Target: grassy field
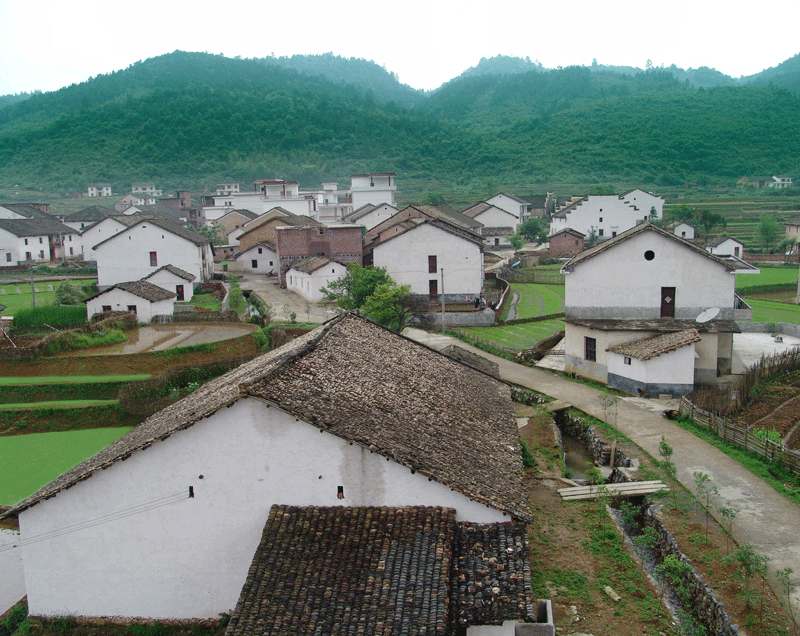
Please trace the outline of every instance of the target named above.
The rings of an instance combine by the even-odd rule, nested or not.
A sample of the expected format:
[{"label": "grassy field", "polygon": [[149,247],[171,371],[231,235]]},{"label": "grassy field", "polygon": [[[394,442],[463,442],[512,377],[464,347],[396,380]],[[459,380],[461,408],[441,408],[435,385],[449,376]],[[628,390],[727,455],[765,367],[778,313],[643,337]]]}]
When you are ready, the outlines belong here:
[{"label": "grassy field", "polygon": [[477,328],[479,327],[463,328],[462,331],[500,346],[521,350],[529,348],[541,340],[564,328],[564,323],[560,320],[549,320],[545,321],[496,327]]},{"label": "grassy field", "polygon": [[23,384],[50,384],[73,383],[96,383],[109,382],[132,381],[151,378],[151,374],[136,374],[132,375],[85,376],[42,376],[20,377],[0,377],[0,386],[7,385],[7,386]]},{"label": "grassy field", "polygon": [[751,299],[745,298],[745,302],[752,307],[753,311],[752,322],[781,322],[800,325],[800,306],[764,300]]},{"label": "grassy field", "polygon": [[736,287],[737,291],[746,293],[747,289],[758,286],[768,285],[797,284],[798,278],[798,266],[784,266],[776,267],[761,265],[757,265],[760,269],[760,274],[744,274],[736,276]]},{"label": "grassy field", "polygon": [[88,406],[105,405],[118,403],[118,400],[97,400],[88,399],[84,400],[69,400],[49,401],[18,403],[0,404],[0,409],[26,409],[49,408],[78,408]]},{"label": "grassy field", "polygon": [[564,306],[564,286],[552,285],[514,283],[511,288],[521,296],[516,307],[517,311],[516,319],[530,318],[563,312]]},{"label": "grassy field", "polygon": [[[24,308],[28,308],[32,306],[32,297],[30,284],[22,284],[16,285],[12,284],[0,286],[0,304],[6,305],[7,309],[3,313],[7,316],[13,316],[15,311]],[[49,305],[54,303],[56,298],[55,291],[50,291],[50,285],[55,289],[55,284],[51,282],[34,282],[34,288],[38,290],[35,294],[36,302],[37,306]]]},{"label": "grassy field", "polygon": [[0,437],[0,505],[13,505],[108,445],[132,429],[129,427],[85,430],[55,433],[45,433],[5,437]]}]

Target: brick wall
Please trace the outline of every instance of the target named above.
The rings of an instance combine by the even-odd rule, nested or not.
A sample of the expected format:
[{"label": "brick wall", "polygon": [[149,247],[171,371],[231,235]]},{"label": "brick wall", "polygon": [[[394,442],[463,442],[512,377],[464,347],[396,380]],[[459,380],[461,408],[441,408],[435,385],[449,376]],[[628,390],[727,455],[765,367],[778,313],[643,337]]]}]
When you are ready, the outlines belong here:
[{"label": "brick wall", "polygon": [[339,226],[329,227],[322,226],[318,227],[290,227],[278,228],[275,232],[277,253],[281,264],[280,271],[281,286],[285,285],[284,276],[292,264],[306,257],[322,255],[346,264],[351,263],[362,264],[362,234],[360,226]]}]

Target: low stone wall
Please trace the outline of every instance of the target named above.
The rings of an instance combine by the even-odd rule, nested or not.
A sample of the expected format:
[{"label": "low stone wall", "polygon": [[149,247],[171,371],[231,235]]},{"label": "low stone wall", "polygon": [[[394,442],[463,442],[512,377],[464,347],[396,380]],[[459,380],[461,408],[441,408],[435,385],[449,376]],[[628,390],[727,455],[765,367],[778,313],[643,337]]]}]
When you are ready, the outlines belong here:
[{"label": "low stone wall", "polygon": [[[702,579],[693,566],[690,571],[684,576],[683,583],[692,598],[692,608],[709,633],[721,636],[734,636],[738,634],[738,627],[731,624],[723,605],[716,598],[712,590]],[[659,513],[649,507],[645,512],[645,524],[655,529],[658,537],[654,550],[657,560],[662,561],[668,555],[672,555],[691,566],[691,561],[682,553],[676,541],[668,531],[659,517]]]},{"label": "low stone wall", "polygon": [[772,333],[774,332],[795,337],[800,337],[800,325],[796,325],[782,322],[772,323],[738,322],[737,323],[743,333]]},{"label": "low stone wall", "polygon": [[[597,432],[595,428],[581,418],[566,411],[560,411],[556,416],[556,422],[561,432],[583,442],[595,462],[602,465],[606,462],[606,456],[610,456],[612,444],[603,439]],[[614,466],[630,467],[631,462],[627,455],[618,447],[615,453]]]},{"label": "low stone wall", "polygon": [[552,400],[548,397],[525,388],[515,386],[511,386],[511,397],[514,402],[533,406],[546,403]]},{"label": "low stone wall", "polygon": [[[492,326],[495,322],[495,315],[493,311],[489,309],[466,312],[446,312],[444,323],[446,328],[468,326]],[[427,315],[432,322],[435,328],[442,329],[442,317],[441,313],[432,313]]]}]

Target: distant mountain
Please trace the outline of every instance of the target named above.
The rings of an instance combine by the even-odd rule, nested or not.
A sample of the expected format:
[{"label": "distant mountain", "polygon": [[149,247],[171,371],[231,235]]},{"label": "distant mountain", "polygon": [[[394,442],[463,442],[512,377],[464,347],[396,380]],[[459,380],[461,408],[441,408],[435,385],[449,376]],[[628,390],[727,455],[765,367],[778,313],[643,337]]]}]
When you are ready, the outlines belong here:
[{"label": "distant mountain", "polygon": [[759,73],[749,76],[741,78],[741,83],[754,86],[773,86],[786,89],[796,93],[800,93],[800,53],[776,66],[767,69]]},{"label": "distant mountain", "polygon": [[120,192],[133,181],[156,180],[163,189],[199,189],[222,178],[245,182],[264,177],[291,178],[308,187],[331,180],[345,184],[350,173],[394,171],[421,190],[454,183],[463,188],[491,179],[529,191],[531,183],[635,183],[652,187],[690,182],[731,184],[743,174],[778,173],[800,175],[800,96],[785,89],[797,75],[797,57],[751,81],[751,85],[713,85],[731,80],[711,69],[576,67],[548,70],[529,60],[499,56],[482,62],[433,92],[414,92],[377,64],[329,55],[258,59],[232,59],[217,55],[176,51],[49,93],[37,94],[0,108],[0,185],[10,182],[57,191],[84,190],[88,182],[109,182]]}]

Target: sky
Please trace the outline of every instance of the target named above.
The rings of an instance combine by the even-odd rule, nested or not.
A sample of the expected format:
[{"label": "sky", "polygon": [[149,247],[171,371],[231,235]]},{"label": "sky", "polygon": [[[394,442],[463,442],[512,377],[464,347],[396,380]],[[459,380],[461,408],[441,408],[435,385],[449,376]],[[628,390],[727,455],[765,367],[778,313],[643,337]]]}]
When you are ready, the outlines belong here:
[{"label": "sky", "polygon": [[800,52],[796,31],[800,18],[800,0],[773,0],[765,10],[730,0],[674,0],[656,3],[639,0],[480,0],[405,0],[391,3],[374,0],[265,0],[181,1],[171,0],[0,0],[0,95],[37,90],[52,91],[174,50],[199,51],[247,58],[331,52],[339,56],[369,59],[397,74],[401,82],[418,89],[432,90],[481,61],[499,54],[538,60],[546,67],[599,64],[644,67],[649,59],[657,66],[710,67],[734,77],[753,74],[780,63]]}]

